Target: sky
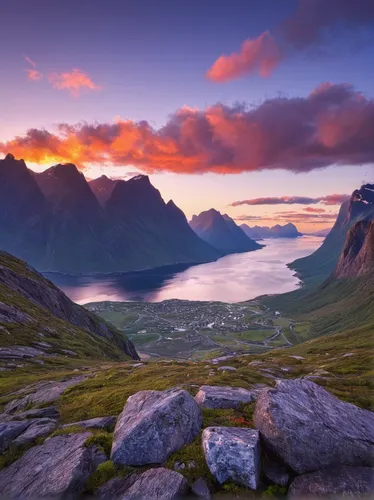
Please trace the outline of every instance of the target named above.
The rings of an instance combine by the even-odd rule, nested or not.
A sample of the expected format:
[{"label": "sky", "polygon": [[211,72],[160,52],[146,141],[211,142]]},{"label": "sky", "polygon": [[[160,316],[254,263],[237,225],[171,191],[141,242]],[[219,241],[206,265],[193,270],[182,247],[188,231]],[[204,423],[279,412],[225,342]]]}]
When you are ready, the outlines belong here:
[{"label": "sky", "polygon": [[340,204],[355,188],[374,179],[374,0],[262,0],[178,0],[107,0],[103,2],[88,0],[1,0],[3,24],[0,33],[0,156],[9,152],[25,160],[30,168],[39,170],[61,162],[74,162],[90,179],[102,175],[125,178],[136,172],[147,173],[165,199],[173,199],[188,217],[213,207],[251,225],[269,225],[293,221],[303,232],[310,232],[332,225]]}]

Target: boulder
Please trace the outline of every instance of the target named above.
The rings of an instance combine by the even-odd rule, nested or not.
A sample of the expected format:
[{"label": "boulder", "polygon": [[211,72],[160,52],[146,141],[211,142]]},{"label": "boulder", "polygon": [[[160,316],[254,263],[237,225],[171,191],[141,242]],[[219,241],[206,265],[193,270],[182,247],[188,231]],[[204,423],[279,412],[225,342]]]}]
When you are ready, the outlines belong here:
[{"label": "boulder", "polygon": [[50,434],[56,429],[57,425],[56,420],[47,418],[41,418],[39,419],[35,419],[29,420],[30,423],[26,430],[19,435],[12,443],[18,446],[27,444],[32,442],[39,437],[46,436]]},{"label": "boulder", "polygon": [[67,379],[68,380],[56,381],[49,381],[38,384],[36,390],[22,398],[13,400],[6,405],[4,409],[5,413],[13,413],[18,411],[30,404],[39,404],[49,403],[59,398],[67,388],[71,387],[85,380],[86,376],[79,376]]},{"label": "boulder", "polygon": [[223,372],[227,371],[232,372],[236,372],[237,370],[237,368],[229,366],[222,366],[218,368],[217,367],[217,371],[223,371]]},{"label": "boulder", "polygon": [[0,453],[3,453],[9,446],[12,441],[18,437],[21,433],[25,431],[30,424],[28,421],[5,421],[0,423]]},{"label": "boulder", "polygon": [[118,464],[138,466],[165,462],[171,454],[192,441],[198,434],[202,425],[202,416],[200,408],[194,399],[186,390],[172,389],[167,391],[141,391],[128,398],[126,405],[117,420],[111,454],[111,460]]},{"label": "boulder", "polygon": [[125,493],[121,498],[121,500],[148,500],[152,499],[163,500],[171,500],[178,499],[188,490],[188,484],[185,478],[177,472],[163,468],[152,468],[139,475],[137,479],[134,483]]},{"label": "boulder", "polygon": [[343,402],[333,396],[322,387],[310,381],[302,379],[278,381],[275,388],[263,390],[258,399],[254,414],[254,420],[255,426],[260,432],[266,447],[282,461],[297,473],[302,474],[336,465],[366,466],[372,463],[374,451],[374,414],[366,410],[361,409],[352,404]]},{"label": "boulder", "polygon": [[289,474],[286,468],[279,463],[274,461],[272,461],[266,458],[263,462],[263,473],[266,479],[272,483],[281,486],[287,486],[289,479]]},{"label": "boulder", "polygon": [[368,497],[374,494],[374,468],[366,467],[343,467],[327,469],[302,475],[295,478],[291,484],[289,490],[289,497],[295,499],[299,498],[302,499],[310,497],[314,498],[319,497],[335,497],[339,498],[344,497]]},{"label": "boulder", "polygon": [[116,416],[110,416],[106,417],[99,417],[81,421],[71,423],[63,425],[62,427],[65,428],[73,426],[77,426],[82,427],[86,429],[93,428],[111,430],[115,424],[116,420]]},{"label": "boulder", "polygon": [[259,434],[258,431],[246,428],[228,427],[208,427],[203,431],[202,440],[203,448],[208,467],[217,480],[222,483],[230,479],[251,489],[257,489],[259,483],[261,454]]},{"label": "boulder", "polygon": [[20,414],[14,416],[14,418],[18,419],[37,418],[50,418],[57,419],[61,416],[59,412],[55,406],[48,406],[50,407],[41,408],[37,408],[28,410]]},{"label": "boulder", "polygon": [[2,497],[12,500],[19,499],[53,498],[55,500],[64,500],[68,498],[76,498],[83,489],[87,479],[100,463],[107,459],[95,446],[86,447],[85,443],[90,433],[63,435],[48,439],[43,445],[33,447],[29,450],[18,460],[0,472],[0,489]]},{"label": "boulder", "polygon": [[234,409],[243,404],[247,404],[256,400],[255,394],[248,390],[243,388],[224,386],[211,386],[205,385],[200,387],[199,391],[195,397],[196,402],[203,408],[230,409]]},{"label": "boulder", "polygon": [[192,484],[191,489],[192,491],[197,497],[202,498],[206,500],[210,500],[212,497],[209,489],[204,479],[200,477],[199,479],[198,479]]}]

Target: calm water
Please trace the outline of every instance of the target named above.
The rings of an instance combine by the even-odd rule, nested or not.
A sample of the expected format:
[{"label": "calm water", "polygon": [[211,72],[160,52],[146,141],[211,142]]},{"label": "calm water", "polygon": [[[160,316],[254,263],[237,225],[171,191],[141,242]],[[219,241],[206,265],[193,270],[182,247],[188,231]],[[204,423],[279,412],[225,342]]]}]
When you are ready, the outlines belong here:
[{"label": "calm water", "polygon": [[175,266],[161,269],[139,272],[106,275],[84,276],[71,276],[48,272],[47,276],[75,302],[84,303],[107,300],[116,301],[143,301],[154,302],[169,299],[178,299],[235,302],[247,300],[263,294],[283,293],[298,288],[298,280],[285,265],[297,258],[308,255],[321,245],[323,239],[318,237],[305,236],[293,239],[264,240],[265,248],[257,251],[226,256],[215,262],[193,266]]}]

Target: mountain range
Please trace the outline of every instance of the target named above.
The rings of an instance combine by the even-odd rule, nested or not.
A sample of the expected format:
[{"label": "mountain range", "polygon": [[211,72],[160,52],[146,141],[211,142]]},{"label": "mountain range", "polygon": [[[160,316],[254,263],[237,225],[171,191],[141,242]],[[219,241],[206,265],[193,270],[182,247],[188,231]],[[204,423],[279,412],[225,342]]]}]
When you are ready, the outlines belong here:
[{"label": "mountain range", "polygon": [[289,267],[297,272],[298,276],[305,282],[321,282],[333,273],[344,247],[349,230],[357,221],[372,221],[374,218],[374,184],[365,184],[353,192],[349,200],[343,203],[341,207],[336,221],[333,227],[326,237],[321,246],[311,255],[297,260],[289,264]]},{"label": "mountain range", "polygon": [[104,176],[89,183],[73,164],[56,165],[41,173],[36,173],[28,169],[24,161],[16,159],[9,153],[0,163],[0,248],[26,261],[43,272],[81,273],[118,272],[151,268],[182,263],[189,264],[212,261],[222,256],[221,252],[200,239],[190,227],[184,214],[172,201],[165,203],[158,190],[153,187],[147,176],[139,175],[127,181],[110,179]]},{"label": "mountain range", "polygon": [[191,227],[200,238],[212,246],[225,254],[245,252],[256,250],[263,247],[250,238],[245,233],[227,214],[223,215],[218,211],[214,209],[210,209],[192,217],[190,224]]},{"label": "mountain range", "polygon": [[303,235],[300,233],[295,225],[291,223],[288,223],[282,226],[278,224],[272,227],[262,226],[257,226],[251,227],[246,224],[241,224],[240,227],[245,233],[249,237],[255,240],[259,240],[267,238],[293,238],[298,237]]}]

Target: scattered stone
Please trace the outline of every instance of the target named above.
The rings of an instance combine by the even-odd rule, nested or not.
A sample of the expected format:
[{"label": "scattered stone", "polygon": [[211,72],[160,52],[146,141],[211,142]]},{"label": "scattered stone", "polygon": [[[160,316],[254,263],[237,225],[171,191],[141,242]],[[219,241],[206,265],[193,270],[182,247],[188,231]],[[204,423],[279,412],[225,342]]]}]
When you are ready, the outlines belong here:
[{"label": "scattered stone", "polygon": [[256,427],[260,432],[266,446],[273,452],[287,465],[297,473],[301,474],[337,465],[367,466],[372,464],[374,449],[374,414],[366,410],[361,409],[352,404],[343,402],[333,396],[322,387],[310,381],[303,379],[277,381],[276,387],[262,391],[257,402],[254,415],[254,422]]},{"label": "scattered stone", "polygon": [[134,483],[125,493],[121,498],[121,500],[147,500],[151,499],[164,500],[174,500],[179,498],[188,490],[188,484],[185,478],[177,472],[164,468],[152,468],[139,475]]},{"label": "scattered stone", "polygon": [[83,376],[76,377],[61,381],[52,381],[44,382],[38,385],[38,389],[33,393],[26,396],[20,399],[13,400],[7,404],[4,410],[7,413],[13,413],[21,409],[30,404],[42,404],[54,401],[60,397],[66,389],[83,381],[87,378]]},{"label": "scattered stone", "polygon": [[35,341],[31,343],[37,347],[48,349],[52,347],[51,344],[48,343],[43,341],[43,342],[42,342]]},{"label": "scattered stone", "polygon": [[218,482],[222,483],[230,479],[251,489],[257,489],[259,483],[260,473],[260,462],[261,456],[259,435],[258,431],[246,428],[224,427],[208,427],[203,431],[202,442],[206,460],[211,473],[215,476]]},{"label": "scattered stone", "polygon": [[354,353],[347,353],[343,355],[342,358],[344,358],[354,356]]},{"label": "scattered stone", "polygon": [[30,424],[28,421],[11,421],[7,422],[0,422],[0,453],[3,453],[9,446],[11,442],[15,439],[24,431],[25,431]]},{"label": "scattered stone", "polygon": [[259,366],[263,364],[263,362],[258,360],[253,360],[255,361],[251,361],[248,365],[249,366]]},{"label": "scattered stone", "polygon": [[237,370],[237,368],[229,366],[222,366],[216,369],[219,371],[223,371],[223,372],[227,371],[232,372],[236,372]]},{"label": "scattered stone", "polygon": [[95,498],[98,498],[100,500],[107,500],[122,499],[125,492],[133,485],[137,478],[137,474],[133,473],[125,477],[116,477],[110,480],[102,486],[95,491]]},{"label": "scattered stone", "polygon": [[57,425],[56,420],[48,418],[41,418],[39,419],[35,419],[29,420],[30,423],[26,430],[19,435],[12,443],[18,446],[27,444],[32,442],[39,437],[46,436],[50,434],[56,429]]},{"label": "scattered stone", "polygon": [[9,347],[0,348],[0,360],[8,360],[8,359],[12,360],[25,359],[32,358],[36,356],[45,355],[45,352],[39,349],[33,347],[23,346],[13,346]]},{"label": "scattered stone", "polygon": [[214,371],[216,370],[210,370],[209,373],[209,377],[210,377],[214,376],[216,372]]},{"label": "scattered stone", "polygon": [[72,497],[76,498],[84,488],[85,483],[89,476],[101,462],[105,461],[106,457],[94,446],[86,447],[85,443],[91,433],[81,433],[54,437],[46,440],[44,444],[33,447],[29,450],[18,460],[0,472],[0,490],[3,497],[11,499],[23,499],[50,498],[61,500]]},{"label": "scattered stone", "polygon": [[367,496],[374,493],[374,468],[368,467],[343,467],[323,470],[306,474],[296,477],[290,486],[289,491],[290,498],[298,498],[303,499],[307,497],[338,497],[360,497]]},{"label": "scattered stone", "polygon": [[217,364],[223,361],[228,361],[226,360],[231,359],[235,357],[235,355],[225,355],[227,356],[223,356],[216,358],[212,359],[211,362],[213,364]]},{"label": "scattered stone", "polygon": [[306,358],[301,356],[295,355],[290,355],[289,357],[293,358],[297,360],[305,360]]},{"label": "scattered stone", "polygon": [[202,416],[200,408],[194,399],[186,390],[172,389],[167,391],[141,391],[129,397],[123,411],[117,420],[115,429],[111,455],[113,462],[120,464],[138,466],[148,464],[164,463],[171,454],[192,441],[198,434],[202,425]]},{"label": "scattered stone", "polygon": [[200,387],[199,391],[195,397],[196,402],[203,408],[227,409],[236,408],[243,404],[247,404],[256,400],[255,395],[249,390],[242,388],[226,386],[211,386],[205,385]]},{"label": "scattered stone", "polygon": [[205,480],[203,478],[199,478],[192,484],[191,489],[194,494],[198,497],[202,498],[206,500],[210,500],[212,497],[209,489],[207,485]]},{"label": "scattered stone", "polygon": [[144,363],[137,363],[129,365],[133,368],[141,367],[144,366]]},{"label": "scattered stone", "polygon": [[77,356],[77,353],[71,350],[65,349],[61,349],[62,352],[68,355],[75,356]]},{"label": "scattered stone", "polygon": [[290,367],[281,367],[280,369],[285,372],[288,372],[286,373],[292,372],[292,368]]},{"label": "scattered stone", "polygon": [[66,424],[61,427],[66,428],[74,426],[82,427],[86,429],[93,428],[101,429],[110,430],[112,429],[116,422],[116,416],[109,416],[107,417],[99,417],[81,421]]},{"label": "scattered stone", "polygon": [[31,409],[26,411],[20,414],[14,416],[13,418],[19,419],[34,418],[46,418],[57,419],[61,416],[59,412],[55,406],[48,406],[50,407]]},{"label": "scattered stone", "polygon": [[265,458],[263,465],[263,473],[266,478],[271,482],[277,485],[282,486],[287,486],[289,479],[289,474],[285,467],[284,467],[279,463]]}]

